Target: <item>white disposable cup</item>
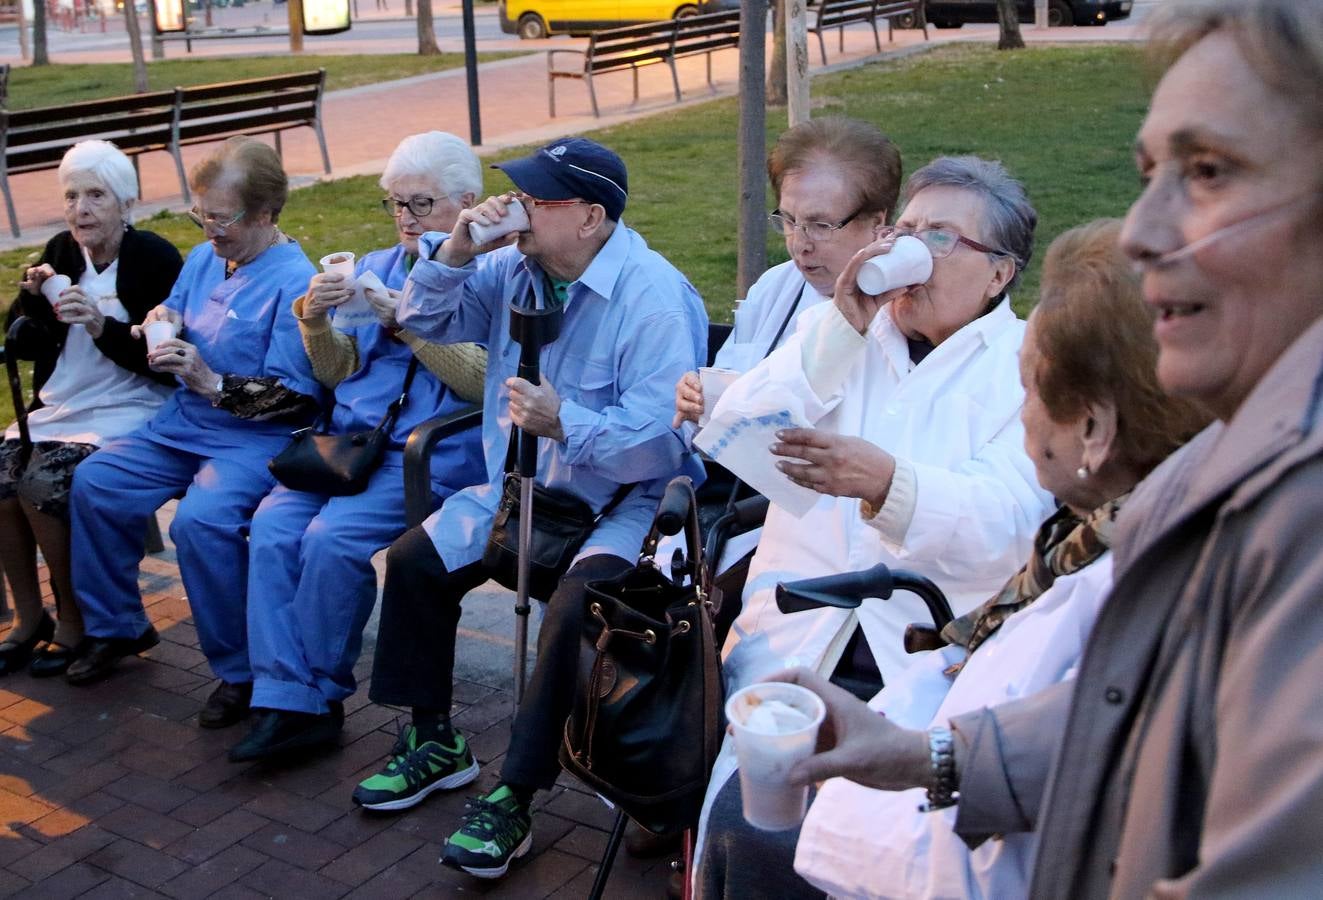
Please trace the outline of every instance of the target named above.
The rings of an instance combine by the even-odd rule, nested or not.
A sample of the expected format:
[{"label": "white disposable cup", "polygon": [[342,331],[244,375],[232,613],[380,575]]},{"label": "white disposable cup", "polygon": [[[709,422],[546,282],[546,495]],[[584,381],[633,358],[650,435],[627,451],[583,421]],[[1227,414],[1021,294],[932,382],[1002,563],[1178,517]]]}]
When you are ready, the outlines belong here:
[{"label": "white disposable cup", "polygon": [[[812,755],[815,749],[818,731],[826,713],[825,704],[815,693],[798,685],[778,682],[764,682],[751,685],[735,693],[726,702],[726,715],[732,727],[738,762],[745,820],[755,828],[768,831],[784,831],[798,826],[806,813],[808,785],[789,785],[786,777],[795,763]],[[790,732],[774,734],[751,730],[743,724],[758,701],[779,701],[798,710],[808,717],[809,724]]]},{"label": "white disposable cup", "polygon": [[58,302],[58,298],[61,293],[72,285],[72,280],[66,275],[57,273],[47,278],[40,287],[40,291],[52,305]]},{"label": "white disposable cup", "polygon": [[324,272],[341,274],[345,279],[346,285],[351,287],[354,279],[355,263],[355,254],[348,251],[341,251],[321,257],[320,264]]},{"label": "white disposable cup", "polygon": [[173,338],[179,333],[175,324],[169,320],[157,319],[142,328],[146,344],[147,354],[153,353],[162,341]]},{"label": "white disposable cup", "polygon": [[698,369],[703,397],[703,408],[699,421],[700,426],[706,425],[710,420],[712,412],[721,396],[742,374],[738,371],[726,368],[712,367],[702,367]]},{"label": "white disposable cup", "polygon": [[897,288],[926,283],[932,275],[933,261],[930,251],[919,239],[910,235],[902,235],[897,239],[890,252],[872,257],[863,264],[858,271],[856,280],[858,287],[867,294],[875,296]]},{"label": "white disposable cup", "polygon": [[470,238],[475,245],[482,245],[512,233],[528,230],[530,223],[527,212],[519,200],[511,199],[506,206],[507,215],[492,224],[483,224],[476,222],[468,223]]}]

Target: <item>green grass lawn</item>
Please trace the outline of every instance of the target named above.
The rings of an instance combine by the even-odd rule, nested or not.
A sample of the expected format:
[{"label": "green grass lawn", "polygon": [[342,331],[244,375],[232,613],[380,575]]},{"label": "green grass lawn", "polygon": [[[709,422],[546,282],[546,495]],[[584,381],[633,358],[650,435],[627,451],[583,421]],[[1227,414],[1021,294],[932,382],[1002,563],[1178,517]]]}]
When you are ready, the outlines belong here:
[{"label": "green grass lawn", "polygon": [[[1070,227],[1099,216],[1121,216],[1138,191],[1130,149],[1148,97],[1138,50],[1127,46],[1038,47],[1007,54],[982,46],[955,46],[894,62],[877,64],[813,80],[817,114],[841,113],[878,123],[902,148],[907,173],[941,154],[974,153],[1002,160],[1025,184],[1039,212],[1038,251],[1014,299],[1017,310],[1025,313],[1036,299],[1041,253],[1053,237]],[[712,318],[728,321],[735,301],[737,172],[736,163],[737,106],[733,100],[720,100],[592,134],[621,153],[630,168],[631,198],[624,218],[688,276],[706,300]],[[392,223],[380,210],[376,178],[362,177],[316,185],[293,194],[280,224],[301,242],[312,260],[339,248],[363,252],[393,243]],[[198,230],[183,215],[161,214],[139,224],[187,248],[200,238]],[[17,279],[21,267],[39,250],[0,253],[0,277]],[[768,144],[785,126],[784,112],[771,111]],[[488,170],[487,185],[493,193],[509,187],[502,174]],[[768,238],[771,263],[786,259],[783,243]],[[7,420],[8,398],[0,397],[0,420]]]},{"label": "green grass lawn", "polygon": [[[284,74],[326,68],[328,91],[418,75],[463,66],[463,54],[451,53],[425,57],[409,53],[396,54],[243,56],[220,58],[174,59],[148,62],[149,87],[154,90]],[[42,67],[15,67],[10,74],[9,99],[10,109],[25,109],[134,93],[132,67],[126,63],[56,64]],[[515,53],[485,53],[478,56],[480,62],[520,55]]]}]

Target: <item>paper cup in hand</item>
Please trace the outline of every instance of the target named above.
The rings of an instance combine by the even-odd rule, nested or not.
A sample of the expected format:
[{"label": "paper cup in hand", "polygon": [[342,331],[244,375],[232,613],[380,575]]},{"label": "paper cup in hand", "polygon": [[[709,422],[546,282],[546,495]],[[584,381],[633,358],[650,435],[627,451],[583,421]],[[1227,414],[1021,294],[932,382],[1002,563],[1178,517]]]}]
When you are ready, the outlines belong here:
[{"label": "paper cup in hand", "polygon": [[179,333],[175,324],[168,320],[158,319],[142,327],[148,355],[153,353],[162,341],[173,338]]},{"label": "paper cup in hand", "polygon": [[506,204],[506,216],[491,224],[472,222],[468,226],[471,240],[476,245],[482,245],[498,239],[514,232],[521,232],[529,229],[530,223],[526,210],[516,198]]},{"label": "paper cup in hand", "polygon": [[67,276],[63,274],[56,274],[47,278],[40,287],[40,291],[52,305],[56,303],[60,294],[72,285],[71,279]]},{"label": "paper cup in hand", "polygon": [[322,257],[320,263],[324,272],[341,274],[344,278],[347,286],[351,285],[354,279],[355,261],[355,254],[347,251],[342,251]]},{"label": "paper cup in hand", "polygon": [[710,421],[712,413],[721,395],[743,374],[738,371],[726,368],[710,367],[702,367],[698,369],[703,397],[703,410],[699,420],[699,425],[704,426]]},{"label": "paper cup in hand", "polygon": [[858,271],[856,281],[859,288],[867,294],[876,296],[897,288],[926,283],[932,275],[933,259],[927,247],[919,239],[909,235],[903,235],[897,239],[890,252],[873,257],[865,262]]},{"label": "paper cup in hand", "polygon": [[806,810],[808,786],[788,784],[787,777],[794,764],[812,755],[815,749],[818,731],[826,713],[825,704],[815,693],[797,685],[778,682],[765,682],[751,685],[731,695],[726,705],[726,715],[732,727],[739,768],[744,817],[750,825],[765,831],[782,831],[796,827],[802,820]]}]

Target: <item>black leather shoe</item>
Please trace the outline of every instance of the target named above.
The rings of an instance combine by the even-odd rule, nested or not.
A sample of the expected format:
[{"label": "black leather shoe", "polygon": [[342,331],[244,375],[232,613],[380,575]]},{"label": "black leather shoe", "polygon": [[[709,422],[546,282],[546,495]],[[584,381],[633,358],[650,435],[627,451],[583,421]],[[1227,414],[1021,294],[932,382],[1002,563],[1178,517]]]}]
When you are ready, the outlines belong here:
[{"label": "black leather shoe", "polygon": [[249,714],[253,686],[252,682],[233,684],[222,680],[208,699],[204,707],[199,714],[199,723],[201,727],[215,729],[228,727],[240,721]]},{"label": "black leather shoe", "polygon": [[229,751],[228,757],[231,762],[247,762],[333,744],[341,731],[341,721],[331,713],[316,714],[279,710],[261,710],[256,722],[249,734]]},{"label": "black leather shoe", "polygon": [[72,664],[86,653],[90,643],[90,639],[85,639],[72,647],[54,643],[49,643],[34,652],[29,667],[29,673],[34,677],[40,678],[57,676],[65,673]]},{"label": "black leather shoe", "polygon": [[143,634],[135,638],[90,638],[86,640],[86,649],[81,658],[71,663],[66,673],[66,680],[73,685],[85,685],[99,681],[111,673],[121,658],[139,654],[156,646],[161,641],[155,627],[149,626]]},{"label": "black leather shoe", "polygon": [[0,675],[19,671],[27,666],[37,645],[50,640],[54,636],[55,624],[48,614],[43,611],[41,620],[33,634],[25,640],[21,641],[7,639],[0,643]]}]

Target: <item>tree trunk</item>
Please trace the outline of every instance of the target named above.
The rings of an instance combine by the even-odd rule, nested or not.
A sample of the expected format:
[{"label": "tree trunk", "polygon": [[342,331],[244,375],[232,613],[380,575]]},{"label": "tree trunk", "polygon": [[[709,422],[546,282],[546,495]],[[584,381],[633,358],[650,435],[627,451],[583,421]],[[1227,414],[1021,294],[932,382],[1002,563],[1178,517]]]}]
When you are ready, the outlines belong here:
[{"label": "tree trunk", "polygon": [[766,88],[766,104],[779,107],[787,105],[787,29],[786,0],[773,0],[774,4],[773,20],[774,24],[772,52]]},{"label": "tree trunk", "polygon": [[212,4],[211,0],[204,0],[204,22],[207,27],[212,27],[214,23],[213,24]]},{"label": "tree trunk", "polygon": [[45,0],[33,0],[33,37],[32,66],[48,65],[50,61],[47,48],[47,12]]},{"label": "tree trunk", "polygon": [[763,274],[767,266],[766,177],[765,34],[767,9],[766,0],[741,0],[741,37],[739,49],[740,80],[738,157],[739,203],[737,297],[743,298],[752,284]]},{"label": "tree trunk", "polygon": [[1023,49],[1025,45],[1020,30],[1016,4],[1016,0],[997,0],[997,8],[1000,34],[998,45],[999,50]]},{"label": "tree trunk", "polygon": [[439,55],[441,51],[436,41],[433,24],[432,0],[418,0],[417,7],[418,51],[419,55]]},{"label": "tree trunk", "polygon": [[405,17],[413,17],[414,13],[413,8],[413,0],[405,0]]},{"label": "tree trunk", "polygon": [[142,41],[139,21],[136,13],[134,0],[124,0],[124,11],[126,27],[132,57],[135,87],[135,93],[146,93],[149,89],[147,70]]}]

